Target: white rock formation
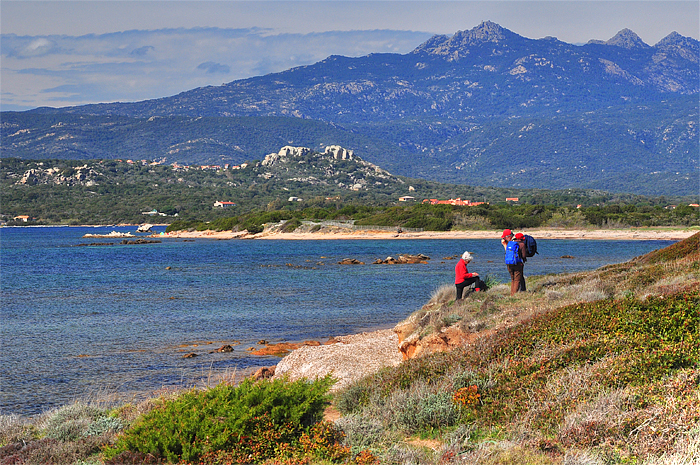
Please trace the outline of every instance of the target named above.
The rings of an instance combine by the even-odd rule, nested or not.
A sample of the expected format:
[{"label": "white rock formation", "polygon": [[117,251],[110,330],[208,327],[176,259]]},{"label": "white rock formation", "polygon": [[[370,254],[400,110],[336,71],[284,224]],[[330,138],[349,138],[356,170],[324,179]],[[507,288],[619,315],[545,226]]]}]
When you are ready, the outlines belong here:
[{"label": "white rock formation", "polygon": [[332,155],[334,159],[343,160],[352,160],[354,155],[352,151],[347,150],[340,146],[336,145],[332,145],[325,148],[324,155]]},{"label": "white rock formation", "polygon": [[278,161],[283,158],[290,157],[299,157],[304,156],[310,153],[311,149],[304,147],[299,147],[285,146],[280,149],[278,153],[274,153],[267,155],[261,163],[264,166],[272,166]]}]

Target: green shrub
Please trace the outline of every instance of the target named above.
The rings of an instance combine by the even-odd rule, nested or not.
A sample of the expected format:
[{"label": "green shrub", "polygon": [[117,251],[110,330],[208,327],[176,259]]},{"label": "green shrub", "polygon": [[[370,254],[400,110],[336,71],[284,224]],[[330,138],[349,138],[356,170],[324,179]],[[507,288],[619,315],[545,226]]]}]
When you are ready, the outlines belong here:
[{"label": "green shrub", "polygon": [[43,425],[43,432],[46,437],[64,442],[73,441],[85,436],[88,430],[95,421],[101,417],[106,416],[106,413],[102,410],[78,401],[77,403],[64,406],[49,414]]},{"label": "green shrub", "polygon": [[255,224],[257,223],[247,221],[242,225],[243,229],[247,230],[249,234],[256,234],[261,232],[264,230],[264,226],[261,224]]},{"label": "green shrub", "polygon": [[287,444],[291,447],[297,446],[302,435],[307,433],[320,417],[328,400],[327,393],[334,381],[329,376],[314,382],[301,380],[290,383],[281,380],[256,382],[246,378],[237,388],[222,384],[204,391],[191,390],[173,400],[163,401],[156,408],[139,419],[121,436],[113,448],[107,448],[106,457],[111,458],[126,451],[140,452],[173,461],[195,461],[205,456],[212,457],[221,451],[236,457],[247,457],[253,454],[261,460],[275,456],[279,444]]},{"label": "green shrub", "polygon": [[336,393],[334,397],[334,406],[341,412],[347,414],[357,413],[362,407],[368,403],[369,399],[369,395],[371,391],[370,387],[365,380],[373,377],[370,377],[353,383]]},{"label": "green shrub", "polygon": [[99,418],[90,424],[87,429],[83,433],[84,436],[100,436],[107,433],[116,433],[122,430],[125,425],[122,419],[115,417],[109,417],[105,416]]},{"label": "green shrub", "polygon": [[187,230],[191,228],[196,228],[202,222],[196,221],[177,220],[166,227],[166,232],[172,232],[176,231]]},{"label": "green shrub", "polygon": [[386,433],[385,428],[379,420],[359,415],[347,415],[336,421],[336,425],[345,433],[345,442],[351,449],[351,453],[355,455],[366,449],[370,448],[383,441]]},{"label": "green shrub", "polygon": [[477,386],[479,392],[482,392],[492,387],[493,383],[489,377],[476,371],[469,369],[457,370],[454,374],[450,374],[453,391],[472,386]]},{"label": "green shrub", "polygon": [[451,392],[444,391],[434,386],[420,382],[408,389],[395,391],[387,401],[391,416],[390,423],[402,431],[413,433],[432,430],[454,425],[460,417],[460,409],[453,401]]},{"label": "green shrub", "polygon": [[283,225],[281,229],[281,232],[286,233],[290,233],[292,232],[302,225],[301,221],[297,218],[293,218],[293,219],[286,221]]},{"label": "green shrub", "polygon": [[490,289],[499,285],[502,284],[502,280],[496,276],[492,275],[486,275],[486,276],[483,280],[485,283],[488,289]]},{"label": "green shrub", "polygon": [[214,221],[210,224],[210,228],[219,231],[229,231],[234,230],[238,223],[238,217],[227,217],[225,218],[220,218]]}]

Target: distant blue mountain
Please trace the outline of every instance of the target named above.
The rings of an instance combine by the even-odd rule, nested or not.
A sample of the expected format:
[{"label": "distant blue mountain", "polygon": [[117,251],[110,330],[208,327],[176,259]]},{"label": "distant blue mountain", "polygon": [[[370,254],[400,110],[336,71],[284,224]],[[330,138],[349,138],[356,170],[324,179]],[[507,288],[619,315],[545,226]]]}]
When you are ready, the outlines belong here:
[{"label": "distant blue mountain", "polygon": [[[41,152],[68,156],[67,145],[49,135],[40,140],[21,133],[12,140],[8,134],[30,128],[32,119],[50,115],[77,124],[75,117],[114,118],[148,138],[148,118],[212,118],[220,128],[220,118],[255,117],[263,134],[268,124],[264,118],[275,117],[273,126],[283,138],[279,117],[316,122],[306,139],[295,122],[296,143],[308,146],[339,144],[355,150],[360,156],[397,174],[476,185],[554,188],[581,187],[652,194],[698,194],[698,93],[700,89],[700,42],[673,32],[651,47],[627,28],[607,41],[592,41],[582,46],[565,43],[554,38],[528,39],[489,21],[474,28],[448,36],[435,36],[407,54],[374,54],[357,58],[333,56],[315,64],[217,86],[194,89],[171,97],[132,103],[99,104],[57,109],[44,108],[13,115],[13,126],[2,130],[3,156],[35,157]],[[202,155],[194,150],[171,150],[155,139],[170,140],[172,145],[196,138],[172,124],[159,124],[170,129],[166,138],[153,131],[153,143],[143,143],[138,156],[183,161]],[[208,137],[212,145],[245,147],[238,151],[222,150],[210,158],[234,162],[265,156],[264,145],[241,137],[237,145],[218,130],[208,134],[204,123],[198,125],[198,136]],[[85,140],[70,155],[110,152],[103,145]],[[102,134],[120,132],[113,126],[105,126]]]}]

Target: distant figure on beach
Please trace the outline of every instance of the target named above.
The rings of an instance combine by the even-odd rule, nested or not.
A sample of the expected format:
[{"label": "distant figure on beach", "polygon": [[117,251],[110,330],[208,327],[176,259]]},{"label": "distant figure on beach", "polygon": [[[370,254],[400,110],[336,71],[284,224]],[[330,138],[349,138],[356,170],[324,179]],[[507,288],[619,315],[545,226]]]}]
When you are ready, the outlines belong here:
[{"label": "distant figure on beach", "polygon": [[501,242],[505,250],[505,260],[511,279],[511,296],[518,292],[526,292],[526,287],[524,273],[524,264],[527,260],[524,239],[524,235],[520,233],[514,235],[510,229],[505,229],[502,235]]},{"label": "distant figure on beach", "polygon": [[[455,267],[456,300],[461,300],[462,298],[464,289],[473,284],[479,285],[479,277],[478,273],[470,273],[467,268],[467,265],[471,262],[473,258],[469,251],[465,251],[457,263]],[[474,291],[480,291],[480,287],[476,287]]]}]

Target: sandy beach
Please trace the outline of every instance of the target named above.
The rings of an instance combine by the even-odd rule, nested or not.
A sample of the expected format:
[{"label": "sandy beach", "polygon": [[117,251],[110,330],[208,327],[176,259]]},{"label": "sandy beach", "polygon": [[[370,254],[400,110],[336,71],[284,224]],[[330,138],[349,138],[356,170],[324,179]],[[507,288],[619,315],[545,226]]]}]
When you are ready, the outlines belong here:
[{"label": "sandy beach", "polygon": [[[427,239],[489,239],[500,240],[501,231],[451,231],[443,232],[431,231],[398,233],[394,231],[366,230],[354,231],[344,228],[336,228],[312,232],[297,233],[267,232],[251,235],[244,232],[220,231],[180,231],[168,233],[158,237],[199,239],[199,238],[223,240],[232,239],[293,240],[379,239],[396,240]],[[537,229],[517,231],[529,234],[538,239],[570,239],[593,240],[682,240],[700,231],[699,227],[691,228],[671,228],[637,229],[633,228],[621,230],[609,229],[566,230],[560,229]]]}]

